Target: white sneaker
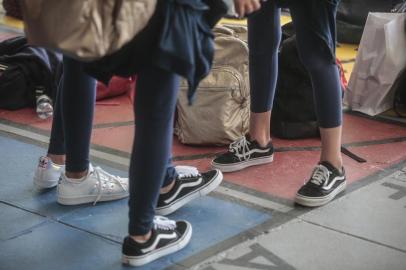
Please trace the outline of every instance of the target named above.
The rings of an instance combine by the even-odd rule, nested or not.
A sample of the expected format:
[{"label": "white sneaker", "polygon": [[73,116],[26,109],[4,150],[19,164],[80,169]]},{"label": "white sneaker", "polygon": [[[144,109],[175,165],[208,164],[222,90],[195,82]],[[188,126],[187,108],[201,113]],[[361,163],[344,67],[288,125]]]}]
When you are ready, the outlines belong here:
[{"label": "white sneaker", "polygon": [[108,201],[121,199],[129,196],[128,187],[128,178],[122,178],[110,174],[98,167],[93,168],[93,167],[90,163],[89,166],[88,173],[82,181],[75,181],[68,178],[64,173],[61,175],[61,179],[58,185],[58,197],[57,199],[58,203],[65,205],[75,205],[87,203],[91,203],[95,204],[100,201]]},{"label": "white sneaker", "polygon": [[41,156],[39,159],[39,162],[35,173],[33,178],[33,182],[36,187],[42,189],[55,187],[57,185],[62,172],[64,172],[65,167],[64,165],[60,165],[53,163],[51,159],[45,156]]}]

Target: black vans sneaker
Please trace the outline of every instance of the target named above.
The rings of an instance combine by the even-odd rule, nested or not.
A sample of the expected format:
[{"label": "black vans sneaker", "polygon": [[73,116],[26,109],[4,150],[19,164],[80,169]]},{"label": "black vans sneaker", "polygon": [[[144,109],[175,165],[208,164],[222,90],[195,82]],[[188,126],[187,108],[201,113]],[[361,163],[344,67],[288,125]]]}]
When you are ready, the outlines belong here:
[{"label": "black vans sneaker", "polygon": [[314,169],[310,179],[307,183],[300,188],[296,195],[295,200],[296,203],[304,206],[313,207],[320,206],[325,204],[331,201],[336,196],[341,192],[345,190],[346,186],[346,178],[344,169],[343,167],[341,172],[328,162],[321,162]]},{"label": "black vans sneaker", "polygon": [[154,219],[154,226],[151,233],[151,238],[145,243],[139,243],[133,240],[131,237],[127,236],[124,240],[122,248],[122,263],[133,266],[140,266],[146,264],[159,258],[178,251],[184,248],[190,241],[192,233],[192,227],[190,223],[186,221],[176,221],[170,220],[164,217],[156,216]]},{"label": "black vans sneaker", "polygon": [[172,213],[184,205],[192,200],[205,195],[209,193],[219,186],[222,181],[223,177],[221,171],[217,170],[210,170],[209,172],[201,173],[179,174],[175,181],[173,188],[167,193],[160,195],[156,209],[156,214],[161,215],[168,215]]},{"label": "black vans sneaker", "polygon": [[245,136],[230,144],[229,149],[227,152],[215,158],[212,162],[212,166],[224,172],[231,172],[241,170],[247,167],[273,162],[273,155],[274,151],[273,146],[271,142],[265,147],[261,147],[255,140],[251,140]]}]

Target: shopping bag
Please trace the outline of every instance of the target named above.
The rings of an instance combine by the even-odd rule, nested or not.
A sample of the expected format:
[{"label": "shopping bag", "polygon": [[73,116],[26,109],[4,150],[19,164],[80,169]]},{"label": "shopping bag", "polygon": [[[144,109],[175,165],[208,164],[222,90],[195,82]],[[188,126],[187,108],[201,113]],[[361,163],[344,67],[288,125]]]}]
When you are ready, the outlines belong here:
[{"label": "shopping bag", "polygon": [[352,110],[357,111],[373,116],[381,113],[391,108],[393,104],[394,94],[391,88],[399,73],[406,65],[406,37],[404,29],[406,17],[406,13],[370,13],[364,30],[355,64],[350,78],[347,91],[345,93],[344,103]]}]

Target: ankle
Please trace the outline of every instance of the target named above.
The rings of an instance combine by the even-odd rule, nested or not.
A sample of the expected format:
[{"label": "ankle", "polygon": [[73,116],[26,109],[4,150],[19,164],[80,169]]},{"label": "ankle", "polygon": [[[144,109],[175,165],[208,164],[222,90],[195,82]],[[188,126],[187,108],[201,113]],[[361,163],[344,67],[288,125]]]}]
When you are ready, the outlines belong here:
[{"label": "ankle", "polygon": [[145,243],[150,239],[151,235],[151,231],[150,230],[147,234],[143,235],[130,235],[130,236],[135,242],[140,243]]},{"label": "ankle", "polygon": [[271,141],[271,138],[264,136],[258,136],[254,137],[250,137],[251,140],[255,140],[261,148],[262,147],[267,147]]},{"label": "ankle", "polygon": [[342,160],[335,160],[321,159],[320,162],[327,162],[329,163],[341,173],[343,168],[343,164]]},{"label": "ankle", "polygon": [[47,156],[47,157],[51,159],[51,161],[55,164],[60,165],[60,166],[65,164],[65,155],[60,155],[52,154],[48,153]]},{"label": "ankle", "polygon": [[72,172],[66,171],[65,173],[66,177],[74,180],[80,180],[82,179],[87,175],[88,171],[89,170],[84,170],[86,171],[78,172]]},{"label": "ankle", "polygon": [[173,180],[170,184],[166,186],[161,188],[160,190],[160,194],[165,194],[169,192],[174,186],[175,184],[175,180]]}]

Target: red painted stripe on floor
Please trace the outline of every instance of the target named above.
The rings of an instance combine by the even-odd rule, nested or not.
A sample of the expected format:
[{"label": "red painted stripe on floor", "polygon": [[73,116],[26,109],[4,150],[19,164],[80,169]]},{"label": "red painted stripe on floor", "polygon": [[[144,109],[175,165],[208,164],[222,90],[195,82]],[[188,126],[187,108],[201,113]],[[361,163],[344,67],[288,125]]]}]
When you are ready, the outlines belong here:
[{"label": "red painted stripe on floor", "polygon": [[[290,152],[276,153],[274,162],[270,164],[252,167],[238,172],[230,173],[225,173],[225,180],[257,191],[288,199],[293,199],[296,192],[300,187],[307,180],[311,173],[313,168],[317,163],[319,159],[319,151],[301,151],[299,152]],[[406,142],[360,147],[352,147],[351,151],[367,159],[367,163],[359,163],[345,156],[344,157],[344,162],[347,174],[348,182],[350,184],[372,174],[406,159]],[[180,161],[175,163],[179,165],[182,164],[195,166],[204,171],[210,169],[210,159],[201,159],[194,161]]]},{"label": "red painted stripe on floor", "polygon": [[11,121],[15,123],[16,123],[33,127],[41,129],[46,131],[51,129],[52,120],[51,119],[43,120],[37,117],[37,115],[33,108],[26,108],[20,110],[12,111],[4,110],[0,109],[0,119],[3,119]]},{"label": "red painted stripe on floor", "polygon": [[97,129],[93,129],[92,136],[92,143],[95,144],[130,153],[132,150],[132,146],[134,130],[134,126],[123,126],[119,127],[103,128]]},{"label": "red painted stripe on floor", "polygon": [[133,107],[128,95],[123,95],[115,98],[98,101],[96,106],[94,122],[94,125],[121,122],[133,121],[134,119]]}]

